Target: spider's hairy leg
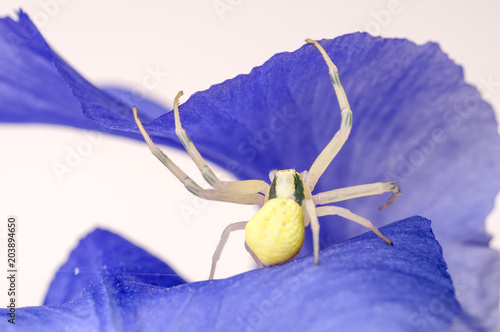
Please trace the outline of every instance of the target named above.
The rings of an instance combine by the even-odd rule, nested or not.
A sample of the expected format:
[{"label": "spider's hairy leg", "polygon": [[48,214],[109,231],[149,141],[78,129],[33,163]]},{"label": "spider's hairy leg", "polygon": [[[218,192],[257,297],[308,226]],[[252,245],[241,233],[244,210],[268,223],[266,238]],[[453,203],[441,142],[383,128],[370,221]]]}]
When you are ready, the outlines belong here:
[{"label": "spider's hairy leg", "polygon": [[337,67],[333,63],[328,55],[321,45],[317,41],[310,39],[306,39],[306,42],[314,44],[322,55],[329,69],[330,76],[339,104],[341,112],[341,125],[339,130],[320,154],[314,162],[309,171],[305,181],[311,191],[313,190],[320,177],[340,150],[347,139],[350,133],[352,125],[352,113],[343,87],[341,83]]},{"label": "spider's hairy leg", "polygon": [[184,172],[165,154],[153,142],[146,131],[138,117],[136,106],[133,110],[135,121],[148,146],[153,154],[179,179],[190,192],[203,199],[230,202],[241,204],[254,204],[263,205],[265,200],[264,196],[261,195],[256,192],[252,194],[244,193],[237,193],[208,189],[204,189],[196,183]]},{"label": "spider's hairy leg", "polygon": [[393,181],[383,182],[385,183],[380,182],[362,185],[348,187],[324,192],[313,195],[314,204],[320,205],[327,204],[350,199],[360,197],[376,195],[392,191],[393,195],[387,203],[380,207],[382,210],[395,201],[398,196],[401,195],[401,190]]},{"label": "spider's hairy leg", "polygon": [[245,243],[245,247],[248,252],[254,260],[257,265],[259,268],[263,268],[264,266],[264,265],[257,256],[248,246],[246,242]]},{"label": "spider's hairy leg", "polygon": [[311,229],[313,238],[313,244],[314,260],[316,265],[318,265],[319,255],[319,231],[320,227],[318,219],[318,214],[317,216],[315,205],[312,199],[304,199],[302,206],[305,211],[306,215],[305,219],[310,220]]},{"label": "spider's hairy leg", "polygon": [[231,181],[233,182],[222,181],[216,176],[203,158],[182,126],[179,113],[179,99],[183,94],[182,90],[176,95],[174,102],[175,126],[175,132],[190,156],[202,174],[205,180],[215,189],[242,194],[253,194],[259,192],[266,193],[269,186],[266,182],[259,180]]},{"label": "spider's hairy leg", "polygon": [[214,253],[212,259],[212,263],[209,278],[209,280],[212,280],[214,276],[217,262],[220,258],[220,256],[227,241],[231,232],[238,230],[244,230],[247,223],[247,221],[242,221],[244,222],[239,222],[233,223],[229,225],[226,227],[221,235],[221,238],[219,243]]},{"label": "spider's hairy leg", "polygon": [[322,206],[316,208],[316,212],[318,216],[334,215],[338,215],[344,218],[355,222],[363,226],[368,228],[373,231],[373,232],[387,243],[391,245],[394,244],[390,240],[380,233],[380,232],[369,220],[362,217],[353,213],[347,209],[341,207],[333,206]]}]

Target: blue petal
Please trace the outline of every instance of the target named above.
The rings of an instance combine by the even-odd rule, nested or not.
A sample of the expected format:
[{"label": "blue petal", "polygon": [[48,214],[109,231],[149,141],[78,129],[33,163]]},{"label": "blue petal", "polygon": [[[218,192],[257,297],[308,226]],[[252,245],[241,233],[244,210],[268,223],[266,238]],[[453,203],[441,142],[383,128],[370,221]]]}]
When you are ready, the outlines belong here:
[{"label": "blue petal", "polygon": [[153,285],[167,288],[185,283],[170,267],[155,257],[150,255],[142,249],[135,246],[115,234],[103,230],[97,229],[82,240],[70,256],[67,262],[60,268],[51,284],[44,303],[45,305],[61,304],[71,301],[81,296],[81,292],[93,281],[101,282],[103,277],[116,276],[121,282],[125,281]]},{"label": "blue petal", "polygon": [[[84,116],[81,111],[81,106],[75,97],[72,90],[61,76],[55,66],[67,68],[73,75],[72,79],[81,85],[95,88],[76,72],[50,48],[37,29],[24,12],[19,11],[19,22],[14,21],[8,17],[0,20],[0,63],[5,64],[0,72],[0,100],[3,106],[0,115],[0,121],[10,123],[41,123],[66,125],[84,129],[89,129],[109,132],[111,131]],[[147,119],[156,117],[166,112],[153,102],[142,99],[129,93],[127,94],[115,88],[110,88],[97,92],[112,100],[116,109],[122,108],[126,114],[130,113],[130,106],[125,106],[125,102],[135,102],[147,105],[150,113],[142,112],[141,116]],[[134,136],[139,139],[140,135],[133,135],[123,132],[112,133],[127,136]],[[86,95],[91,100],[93,95]]]},{"label": "blue petal", "polygon": [[[75,280],[82,289],[80,296],[64,304],[17,309],[16,318],[23,330],[50,331],[65,329],[75,331],[101,330],[190,331],[247,331],[251,330],[304,331],[318,331],[348,330],[357,331],[442,331],[461,310],[454,296],[454,290],[442,256],[442,251],[430,228],[430,221],[420,217],[414,217],[385,226],[382,231],[394,240],[394,246],[389,246],[372,233],[367,233],[322,251],[320,266],[315,266],[311,256],[273,267],[256,270],[223,280],[198,282],[171,287],[159,285],[157,276],[144,274],[136,276],[127,272],[155,271],[159,266],[157,259],[111,233],[98,230],[82,241],[72,254],[66,267],[85,266],[97,273],[95,279],[88,278],[87,285]],[[4,331],[14,331],[16,327],[1,319],[0,326]],[[143,263],[143,269],[137,270],[138,261]],[[0,314],[5,317],[6,309],[1,309]],[[168,269],[159,267],[160,271],[168,273]],[[102,268],[101,263],[106,263],[107,268]]]},{"label": "blue petal", "polygon": [[[496,131],[497,125],[490,106],[481,99],[476,89],[464,83],[462,69],[450,61],[435,44],[417,45],[405,40],[373,38],[365,34],[352,34],[322,43],[338,67],[354,113],[354,125],[351,137],[322,179],[317,191],[390,179],[398,181],[405,193],[395,204],[382,213],[375,210],[386,197],[363,198],[346,202],[344,206],[380,224],[410,215],[421,214],[435,220],[435,231],[443,246],[452,276],[460,290],[459,296],[466,313],[460,323],[492,328],[498,324],[498,285],[500,277],[498,253],[488,248],[489,237],[485,232],[484,219],[493,207],[493,200],[500,187],[500,139]],[[203,154],[242,178],[266,179],[268,170],[279,168],[307,169],[339,126],[338,108],[323,61],[310,44],[295,52],[278,54],[248,75],[242,75],[194,95],[181,106],[182,118],[186,129]],[[71,90],[80,101],[85,114],[104,126],[136,132],[128,103],[90,85],[49,48],[26,16],[20,12],[20,23],[5,18],[0,24],[0,49],[3,59],[13,65],[0,74],[0,99],[5,107],[0,116],[0,120],[10,122],[45,122],[66,124],[86,128],[94,126],[85,122],[71,98]],[[334,218],[324,218],[322,222],[322,243],[326,245],[338,242],[360,232],[358,226],[342,221],[334,222]],[[174,137],[172,113],[168,113],[150,123],[147,129],[156,136],[156,142],[171,144]],[[139,106],[144,117],[152,118],[163,111]],[[52,82],[59,89],[52,93],[34,79],[35,75],[42,82]],[[62,76],[71,89],[67,90],[58,75]]]},{"label": "blue petal", "polygon": [[5,122],[40,123],[60,124],[89,129],[96,129],[100,126],[90,121],[78,111],[80,107],[67,85],[61,78],[53,64],[50,49],[36,28],[24,13],[20,11],[18,23],[9,18],[2,19],[0,25],[0,63],[4,64],[0,74],[0,99],[3,106],[0,115],[0,121]]}]

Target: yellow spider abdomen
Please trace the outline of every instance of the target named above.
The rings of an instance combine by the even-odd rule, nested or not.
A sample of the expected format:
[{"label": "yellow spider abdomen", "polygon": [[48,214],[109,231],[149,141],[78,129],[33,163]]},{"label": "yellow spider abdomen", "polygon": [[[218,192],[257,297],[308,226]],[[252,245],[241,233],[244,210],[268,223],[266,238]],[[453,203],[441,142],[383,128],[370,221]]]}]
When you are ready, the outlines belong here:
[{"label": "yellow spider abdomen", "polygon": [[264,265],[275,265],[289,260],[298,254],[303,245],[304,237],[304,218],[301,206],[295,200],[279,197],[271,199],[250,219],[245,228],[245,237],[247,245],[255,254]]}]

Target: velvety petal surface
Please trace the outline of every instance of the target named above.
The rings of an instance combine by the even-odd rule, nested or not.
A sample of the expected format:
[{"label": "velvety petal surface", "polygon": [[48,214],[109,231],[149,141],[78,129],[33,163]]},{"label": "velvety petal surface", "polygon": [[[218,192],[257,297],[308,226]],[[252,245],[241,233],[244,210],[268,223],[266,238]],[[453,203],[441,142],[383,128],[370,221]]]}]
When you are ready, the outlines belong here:
[{"label": "velvety petal surface", "polygon": [[63,79],[59,75],[54,65],[48,46],[36,28],[29,20],[25,14],[20,12],[19,23],[10,18],[3,18],[0,22],[0,63],[2,67],[0,74],[0,100],[2,104],[2,110],[0,114],[0,121],[5,122],[36,123],[62,124],[87,129],[96,129],[100,126],[94,122],[89,120],[79,112],[80,106]]},{"label": "velvety petal surface", "polygon": [[114,276],[121,282],[128,282],[168,288],[185,283],[168,265],[140,248],[133,245],[121,237],[108,231],[97,229],[82,240],[70,256],[67,262],[60,268],[51,284],[44,302],[45,305],[63,304],[76,299],[81,296],[81,292],[92,283],[103,282],[102,278]]},{"label": "velvety petal surface", "polygon": [[[376,38],[359,33],[321,42],[337,66],[354,113],[354,124],[350,138],[321,180],[316,192],[342,187],[392,179],[402,186],[403,196],[383,213],[376,209],[387,197],[362,198],[345,202],[344,206],[380,225],[409,215],[420,214],[434,220],[434,230],[441,243],[465,313],[457,323],[456,328],[495,328],[498,323],[498,288],[500,270],[498,253],[489,248],[484,222],[500,186],[500,140],[491,107],[481,99],[476,89],[464,82],[462,69],[456,65],[433,43],[418,46],[406,40]],[[313,45],[306,45],[295,52],[278,54],[246,76],[242,75],[195,94],[181,106],[181,116],[185,128],[203,155],[241,177],[266,179],[269,170],[292,168],[301,171],[308,168],[339,127],[340,115],[324,62]],[[4,18],[0,23],[0,53],[3,61],[12,65],[0,73],[0,101],[6,106],[0,114],[0,120],[7,122],[32,122],[59,123],[84,128],[97,128],[81,116],[72,96],[76,96],[85,114],[105,127],[123,129],[119,134],[140,138],[133,122],[128,101],[92,86],[47,46],[26,15],[21,12],[19,22]],[[322,218],[321,243],[325,246],[342,241],[362,231],[357,225],[336,218]],[[150,122],[147,128],[157,142],[178,145],[173,129],[173,113],[168,113]],[[150,119],[163,112],[155,106],[139,105],[141,118]]]},{"label": "velvety petal surface", "polygon": [[[395,242],[391,247],[370,232],[323,250],[319,266],[315,266],[312,257],[301,258],[278,266],[252,271],[226,279],[185,284],[177,276],[171,277],[169,268],[141,249],[110,232],[97,230],[83,239],[71,255],[63,269],[83,268],[78,275],[69,270],[64,276],[58,275],[49,292],[48,298],[57,299],[49,306],[20,308],[16,312],[16,326],[7,323],[5,319],[0,320],[1,331],[53,331],[62,329],[76,331],[229,331],[306,331],[329,331],[340,330],[363,331],[442,331],[461,310],[454,296],[454,290],[442,256],[442,249],[432,233],[429,220],[417,216],[384,226],[381,230]],[[60,288],[71,289],[70,294],[60,295]],[[0,315],[5,316],[6,309],[0,309]],[[146,273],[157,270],[159,275]]]}]

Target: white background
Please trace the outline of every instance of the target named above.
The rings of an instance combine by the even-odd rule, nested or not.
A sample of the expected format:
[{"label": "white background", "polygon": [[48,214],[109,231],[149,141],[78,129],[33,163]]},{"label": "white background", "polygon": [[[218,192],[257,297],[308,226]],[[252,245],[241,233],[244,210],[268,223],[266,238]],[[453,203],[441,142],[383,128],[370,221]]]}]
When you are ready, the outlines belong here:
[{"label": "white background", "polygon": [[[3,0],[0,6],[0,16],[12,15],[20,6],[28,13],[51,45],[82,74],[96,84],[118,83],[168,104],[179,90],[185,91],[184,101],[193,93],[241,73],[247,73],[277,52],[297,50],[306,38],[321,39],[361,30],[388,37],[405,37],[419,44],[435,40],[453,60],[465,67],[466,80],[478,86],[485,98],[500,111],[500,49],[498,41],[500,2],[494,1],[328,1],[247,1],[243,0],[165,1],[28,0],[20,1]],[[143,143],[111,136],[96,136],[92,142],[84,132],[65,127],[28,125],[0,125],[0,219],[12,214],[19,218],[20,304],[24,306],[41,304],[49,283],[58,267],[63,263],[80,238],[97,226],[113,230],[168,262],[188,280],[205,280],[210,269],[211,256],[224,227],[231,222],[248,220],[256,209],[223,203],[204,203],[192,197],[152,155]],[[231,237],[228,249],[222,257],[216,277],[229,276],[252,267],[251,262],[243,246],[243,235]],[[64,163],[69,150],[91,143],[91,152],[60,181],[51,167],[54,162]],[[167,153],[193,176],[198,171],[183,152],[166,149]],[[500,248],[500,212],[489,217],[489,229],[496,233],[495,247]],[[143,85],[151,71],[156,69],[162,72],[155,84]],[[5,279],[0,277],[0,304],[5,301]],[[218,4],[228,10],[219,13],[214,6]],[[4,259],[0,257],[0,269],[5,272]],[[6,230],[4,226],[0,231],[3,240]],[[193,177],[203,183],[200,176]]]}]

